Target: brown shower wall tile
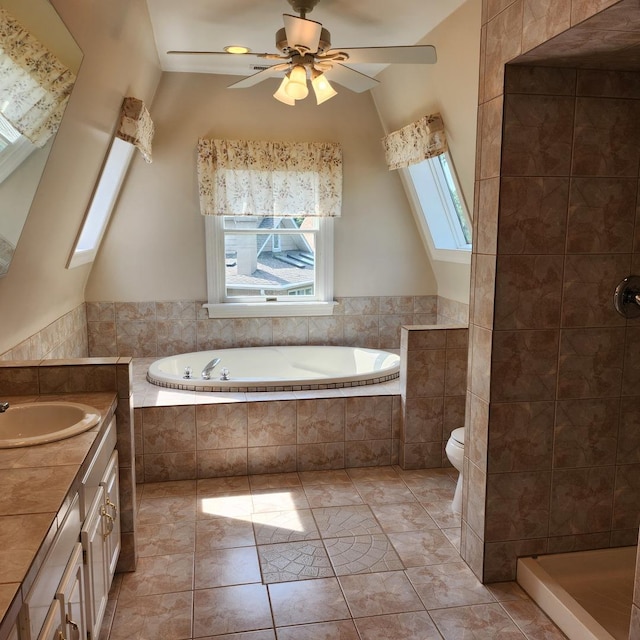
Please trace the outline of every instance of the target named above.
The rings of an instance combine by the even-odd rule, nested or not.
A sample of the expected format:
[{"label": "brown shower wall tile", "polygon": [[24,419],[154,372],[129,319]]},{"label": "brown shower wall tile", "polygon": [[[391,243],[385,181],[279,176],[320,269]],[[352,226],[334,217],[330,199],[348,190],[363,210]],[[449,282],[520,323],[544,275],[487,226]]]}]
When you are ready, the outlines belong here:
[{"label": "brown shower wall tile", "polygon": [[[556,68],[545,66],[507,65],[505,72],[505,93],[513,94],[565,96],[575,96],[577,73],[575,69],[565,68]],[[538,6],[532,7],[532,0],[525,0],[525,14],[537,13],[539,16],[546,13],[545,9],[549,8],[553,11],[556,7],[552,8],[548,5],[543,5],[538,1]],[[562,6],[562,2],[553,4]]]},{"label": "brown shower wall tile", "polygon": [[636,531],[640,522],[640,464],[620,465],[616,469],[613,512],[613,529],[631,529]]},{"label": "brown shower wall tile", "polygon": [[570,27],[571,0],[524,0],[522,35],[522,48],[525,52],[546,41]]},{"label": "brown shower wall tile", "polygon": [[625,340],[625,328],[591,328],[587,329],[566,329],[561,332],[559,359],[558,399],[576,398],[595,398],[620,396],[622,389],[622,380]]},{"label": "brown shower wall tile", "polygon": [[546,329],[560,327],[560,310],[561,304],[564,257],[554,255],[530,256],[518,256],[502,255],[498,257],[496,273],[495,314],[494,328],[498,330],[503,329]]},{"label": "brown shower wall tile", "polygon": [[604,69],[579,69],[577,76],[577,88],[576,92],[578,96],[587,97],[599,97],[640,99],[640,76],[637,72],[612,71]]},{"label": "brown shower wall tile", "polygon": [[505,97],[504,120],[504,138],[502,152],[502,175],[511,176],[555,176],[568,175],[571,163],[573,122],[575,103],[575,98],[563,96],[508,94]]},{"label": "brown shower wall tile", "polygon": [[498,224],[498,245],[500,254],[564,254],[567,226],[567,209],[570,178],[544,177],[523,177],[505,177],[501,178],[500,197],[500,212]]},{"label": "brown shower wall tile", "polygon": [[480,172],[479,179],[485,179],[498,177],[500,173],[502,137],[502,123],[503,97],[499,96],[479,106],[479,110],[481,113],[481,136],[482,138],[480,152]]}]

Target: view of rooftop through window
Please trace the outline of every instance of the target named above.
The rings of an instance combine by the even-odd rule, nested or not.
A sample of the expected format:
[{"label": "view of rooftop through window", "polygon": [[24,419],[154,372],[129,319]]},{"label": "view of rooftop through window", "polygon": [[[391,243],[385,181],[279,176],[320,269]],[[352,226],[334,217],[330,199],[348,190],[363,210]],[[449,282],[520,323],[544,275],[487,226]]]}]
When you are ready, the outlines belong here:
[{"label": "view of rooftop through window", "polygon": [[289,296],[314,296],[316,289],[316,235],[319,227],[317,218],[296,218],[257,216],[224,216],[225,289],[227,298],[236,300],[243,299]]}]

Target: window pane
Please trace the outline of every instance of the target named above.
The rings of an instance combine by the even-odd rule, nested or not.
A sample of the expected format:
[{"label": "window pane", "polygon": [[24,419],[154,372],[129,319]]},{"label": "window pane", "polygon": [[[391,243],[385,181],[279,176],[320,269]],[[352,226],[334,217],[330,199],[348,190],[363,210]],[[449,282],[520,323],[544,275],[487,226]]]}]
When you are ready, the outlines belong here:
[{"label": "window pane", "polygon": [[297,223],[291,219],[263,218],[256,233],[250,231],[255,228],[256,219],[252,218],[246,221],[246,226],[243,230],[241,218],[232,218],[235,229],[242,232],[225,232],[225,280],[227,297],[255,297],[296,295],[315,296],[315,233],[311,231],[299,232]]},{"label": "window pane", "polygon": [[437,156],[443,171],[447,185],[462,232],[467,243],[471,245],[471,233],[466,220],[458,192],[454,181],[451,172],[446,155],[442,154]]}]

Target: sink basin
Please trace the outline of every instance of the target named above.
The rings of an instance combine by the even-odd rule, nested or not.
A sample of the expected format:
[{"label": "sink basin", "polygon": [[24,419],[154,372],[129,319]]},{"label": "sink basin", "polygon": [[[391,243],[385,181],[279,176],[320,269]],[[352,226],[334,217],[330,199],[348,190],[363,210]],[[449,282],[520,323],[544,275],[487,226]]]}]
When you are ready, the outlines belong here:
[{"label": "sink basin", "polygon": [[100,419],[100,413],[92,407],[83,404],[68,402],[38,402],[11,406],[8,410],[0,414],[0,449],[36,445],[65,439],[83,432],[96,425]]}]

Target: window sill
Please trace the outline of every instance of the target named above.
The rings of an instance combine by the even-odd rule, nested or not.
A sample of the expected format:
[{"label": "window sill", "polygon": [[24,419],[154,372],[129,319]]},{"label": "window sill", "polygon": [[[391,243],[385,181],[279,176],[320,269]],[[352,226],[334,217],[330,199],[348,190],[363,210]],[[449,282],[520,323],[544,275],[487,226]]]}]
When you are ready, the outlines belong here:
[{"label": "window sill", "polygon": [[207,304],[202,305],[208,310],[209,318],[265,317],[317,316],[323,316],[332,315],[336,302],[271,302],[249,303],[229,303]]}]

